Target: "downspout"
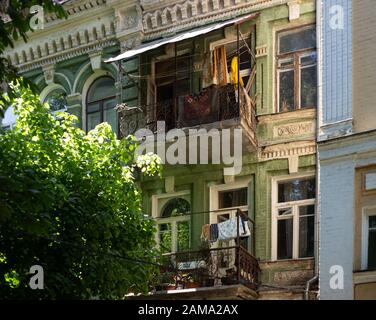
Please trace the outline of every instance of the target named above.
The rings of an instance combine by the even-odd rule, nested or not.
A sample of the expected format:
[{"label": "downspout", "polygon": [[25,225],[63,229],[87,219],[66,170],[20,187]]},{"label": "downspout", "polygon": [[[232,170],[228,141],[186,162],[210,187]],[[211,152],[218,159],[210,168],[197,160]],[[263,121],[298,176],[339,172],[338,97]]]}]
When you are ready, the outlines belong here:
[{"label": "downspout", "polygon": [[320,169],[319,152],[317,144],[319,137],[319,133],[323,107],[323,79],[322,81],[323,73],[322,71],[323,67],[323,36],[322,32],[323,24],[323,0],[316,0],[316,22],[317,44],[317,77],[318,99],[316,127],[316,132],[315,136],[316,142],[316,204],[315,208],[316,214],[316,226],[315,230],[316,234],[315,257],[314,277],[307,281],[303,299],[308,300],[311,286],[318,280],[320,290],[319,274],[320,256],[320,224],[321,206],[320,199],[321,201],[320,185]]}]

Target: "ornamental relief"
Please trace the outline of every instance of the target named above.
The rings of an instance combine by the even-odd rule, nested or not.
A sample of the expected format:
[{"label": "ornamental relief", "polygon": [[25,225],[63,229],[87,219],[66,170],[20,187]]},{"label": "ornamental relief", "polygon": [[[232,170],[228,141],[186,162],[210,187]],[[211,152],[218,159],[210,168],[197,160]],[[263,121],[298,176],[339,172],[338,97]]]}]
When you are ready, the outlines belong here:
[{"label": "ornamental relief", "polygon": [[293,137],[301,135],[313,134],[314,133],[315,125],[314,121],[309,121],[305,122],[295,123],[290,124],[275,126],[273,129],[273,137],[276,138],[284,138]]},{"label": "ornamental relief", "polygon": [[[149,10],[143,12],[143,27],[145,33],[161,32],[161,31],[182,23],[186,24],[200,19],[204,19],[208,20],[208,23],[213,22],[219,15],[223,16],[230,15],[232,11],[237,10],[237,14],[248,13],[257,9],[262,6],[263,7],[271,6],[277,2],[280,4],[288,1],[280,0],[199,0],[189,0],[176,3],[170,3],[160,8],[160,1],[156,1],[154,8],[159,7],[156,9],[152,9],[153,5]],[[154,1],[142,1],[150,4]]]}]

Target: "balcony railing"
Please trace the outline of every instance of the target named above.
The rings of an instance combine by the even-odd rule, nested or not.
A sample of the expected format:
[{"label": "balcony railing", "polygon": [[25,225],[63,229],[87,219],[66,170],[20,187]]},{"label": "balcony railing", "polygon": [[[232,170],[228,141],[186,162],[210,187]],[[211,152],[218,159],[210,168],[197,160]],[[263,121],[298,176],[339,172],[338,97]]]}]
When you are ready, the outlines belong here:
[{"label": "balcony railing", "polygon": [[[233,119],[241,120],[243,125],[248,126],[246,128],[255,132],[256,128],[255,103],[242,87],[240,91],[240,100],[238,103],[238,90],[232,83],[225,86],[212,86],[203,90],[198,94],[181,96],[174,100],[169,100],[153,104],[134,107],[129,107],[123,104],[118,106],[119,115],[120,131],[122,136],[133,134],[139,129],[148,129],[155,133],[157,130],[157,121],[165,121],[165,131],[176,128],[189,128],[217,122],[222,122]],[[228,126],[235,125],[230,122]]]},{"label": "balcony railing", "polygon": [[[258,287],[260,270],[258,260],[243,246],[244,240],[250,237],[251,251],[254,252],[255,248],[255,230],[254,221],[247,216],[247,214],[239,209],[233,209],[229,210],[221,209],[221,210],[209,212],[223,216],[233,217],[237,225],[236,233],[231,240],[221,241],[214,241],[203,238],[201,244],[197,249],[188,251],[181,252],[167,253],[162,256],[161,263],[160,272],[152,282],[152,290],[159,291],[205,287],[216,287],[239,284],[254,290]],[[246,238],[242,238],[240,226],[247,221],[251,222],[249,226],[250,233]],[[199,212],[194,214],[205,214],[205,212]]]},{"label": "balcony railing", "polygon": [[241,284],[253,290],[257,289],[260,271],[257,259],[241,246],[228,247],[169,254],[165,255],[165,264],[161,268],[160,273],[154,280],[153,289],[157,291],[183,289],[202,287],[209,287],[230,285]]}]

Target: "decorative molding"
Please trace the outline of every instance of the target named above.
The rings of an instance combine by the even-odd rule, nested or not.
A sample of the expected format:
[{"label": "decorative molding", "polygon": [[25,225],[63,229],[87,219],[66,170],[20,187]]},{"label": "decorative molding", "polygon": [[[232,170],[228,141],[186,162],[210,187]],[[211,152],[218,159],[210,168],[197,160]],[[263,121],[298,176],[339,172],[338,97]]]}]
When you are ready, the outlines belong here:
[{"label": "decorative molding", "polygon": [[289,173],[290,174],[298,173],[299,163],[299,157],[298,155],[295,155],[288,157]]},{"label": "decorative molding", "polygon": [[267,56],[268,52],[267,49],[267,45],[262,45],[264,46],[260,46],[256,48],[256,58],[258,58],[262,57]]},{"label": "decorative molding", "polygon": [[277,125],[273,127],[273,137],[276,138],[280,138],[293,137],[303,135],[313,134],[315,131],[315,121],[311,120],[313,121],[307,121],[296,123],[285,124],[281,125]]},{"label": "decorative molding", "polygon": [[89,53],[89,56],[91,64],[92,70],[95,71],[101,69],[102,57],[102,50],[100,50],[95,52]]},{"label": "decorative molding", "polygon": [[302,156],[316,154],[316,146],[315,141],[298,141],[296,142],[286,143],[264,147],[259,150],[259,156],[258,154],[259,161],[266,161],[278,159],[285,159],[296,156]]},{"label": "decorative molding", "polygon": [[300,18],[300,0],[294,0],[287,3],[287,4],[289,8],[289,21],[292,21]]},{"label": "decorative molding", "polygon": [[43,68],[44,78],[47,85],[49,85],[53,83],[54,82],[55,66],[54,64],[44,65]]},{"label": "decorative molding", "polygon": [[115,40],[110,39],[103,41],[94,43],[70,49],[63,52],[52,55],[34,60],[29,62],[17,65],[18,69],[21,73],[29,71],[43,66],[47,64],[53,64],[73,58],[82,55],[87,54],[96,50],[101,50],[104,48],[113,46],[119,43]]},{"label": "decorative molding", "polygon": [[145,39],[150,40],[168,34],[175,33],[184,29],[192,28],[198,26],[212,23],[239,15],[245,14],[276,5],[286,4],[289,0],[238,0],[232,1],[226,0],[222,1],[216,0],[188,0],[184,1],[179,1],[178,3],[170,1],[163,1],[167,4],[162,5],[162,1],[141,1],[141,4],[144,9],[143,18],[143,27],[145,34]]}]

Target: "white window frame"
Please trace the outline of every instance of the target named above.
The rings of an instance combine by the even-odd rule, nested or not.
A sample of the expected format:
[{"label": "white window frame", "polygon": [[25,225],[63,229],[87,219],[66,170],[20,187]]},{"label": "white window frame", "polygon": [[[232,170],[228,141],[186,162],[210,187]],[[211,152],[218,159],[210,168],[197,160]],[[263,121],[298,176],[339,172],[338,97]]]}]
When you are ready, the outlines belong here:
[{"label": "white window frame", "polygon": [[[243,180],[232,182],[232,183],[216,185],[210,186],[210,205],[209,203],[210,211],[210,224],[218,223],[218,217],[222,215],[229,214],[230,219],[236,216],[237,209],[244,211],[249,211],[249,202],[250,204],[249,194],[247,194],[247,205],[241,206],[231,207],[229,208],[219,209],[219,193],[223,191],[227,191],[246,188],[249,190],[249,185],[252,179]],[[212,248],[218,248],[218,240],[212,244]],[[235,240],[231,240],[229,246],[235,245]]]},{"label": "white window frame", "polygon": [[361,248],[361,269],[364,270],[368,270],[368,248],[369,242],[368,244],[369,236],[369,217],[372,216],[376,216],[376,206],[371,206],[367,207],[363,207],[362,210],[362,227]]},{"label": "white window frame", "polygon": [[[156,218],[157,230],[155,235],[155,239],[158,249],[159,247],[159,231],[158,224],[166,224],[171,223],[171,244],[172,248],[170,253],[178,253],[178,230],[177,226],[179,222],[183,222],[188,221],[189,223],[189,228],[190,232],[189,237],[189,245],[191,248],[191,216],[189,215],[178,216],[176,217],[160,218],[161,212],[159,212],[159,201],[166,200],[166,204],[170,200],[177,198],[186,198],[190,196],[190,191],[182,191],[178,192],[156,195],[152,195],[152,217]],[[190,204],[191,204],[191,201],[187,200]]]},{"label": "white window frame", "polygon": [[[293,201],[282,203],[278,203],[278,183],[282,182],[286,182],[294,180],[311,178],[315,178],[315,173],[311,172],[309,173],[292,175],[273,177],[272,180],[272,261],[284,261],[278,259],[278,221],[286,219],[286,215],[281,217],[278,214],[279,210],[286,208],[292,208],[292,214],[288,217],[292,217],[293,221],[293,245],[292,260],[299,260],[310,259],[313,257],[299,258],[299,207],[313,205],[315,206],[315,212],[316,210],[316,199],[308,199],[297,201]],[[316,212],[314,217],[315,221],[314,225],[316,226],[317,217]],[[314,243],[316,244],[316,227],[314,231],[315,237]]]}]

